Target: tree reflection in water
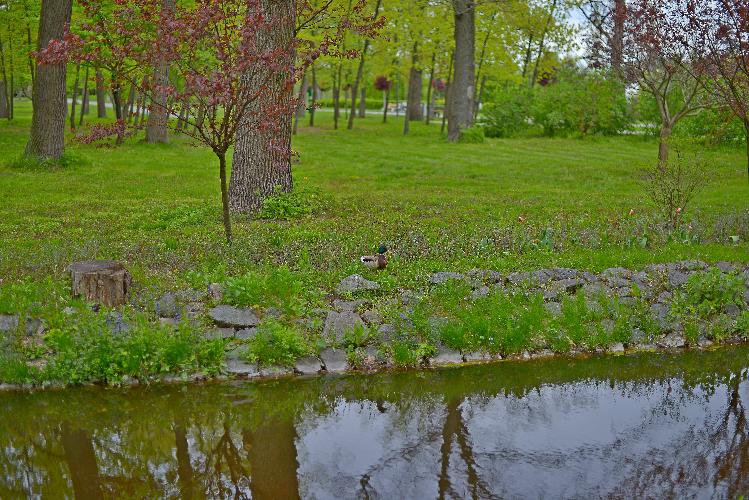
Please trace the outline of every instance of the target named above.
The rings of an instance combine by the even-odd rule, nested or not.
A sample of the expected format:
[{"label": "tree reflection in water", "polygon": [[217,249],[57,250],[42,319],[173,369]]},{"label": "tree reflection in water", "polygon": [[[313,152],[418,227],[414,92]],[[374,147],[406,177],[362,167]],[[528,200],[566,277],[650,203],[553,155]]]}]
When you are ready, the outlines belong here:
[{"label": "tree reflection in water", "polygon": [[627,358],[600,358],[493,365],[432,372],[113,390],[87,388],[59,392],[0,395],[0,411],[11,418],[0,419],[0,498],[32,496],[92,498],[153,497],[178,498],[496,498],[518,496],[708,496],[737,497],[749,491],[749,456],[748,425],[744,403],[749,349],[740,348],[675,356],[651,354]]}]

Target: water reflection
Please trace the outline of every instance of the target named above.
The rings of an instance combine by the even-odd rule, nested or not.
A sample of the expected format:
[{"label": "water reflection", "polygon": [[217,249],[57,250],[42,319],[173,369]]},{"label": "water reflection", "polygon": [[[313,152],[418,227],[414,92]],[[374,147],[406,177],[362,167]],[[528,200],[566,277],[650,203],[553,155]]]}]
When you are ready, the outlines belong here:
[{"label": "water reflection", "polygon": [[0,394],[0,498],[44,497],[111,498],[445,498],[739,496],[749,491],[749,447],[746,416],[748,348],[673,356],[650,354],[629,358],[600,358],[495,365],[421,373],[173,387],[138,388],[127,390],[81,389],[54,393]]}]

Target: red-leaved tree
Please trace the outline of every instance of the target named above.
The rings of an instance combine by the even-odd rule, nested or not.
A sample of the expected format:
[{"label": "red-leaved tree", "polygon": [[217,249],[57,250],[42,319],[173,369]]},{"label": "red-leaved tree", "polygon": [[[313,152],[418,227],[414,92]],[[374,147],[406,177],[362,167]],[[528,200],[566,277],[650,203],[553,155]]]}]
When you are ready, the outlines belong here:
[{"label": "red-leaved tree", "polygon": [[[297,104],[292,94],[293,86],[309,65],[322,55],[349,57],[356,55],[337,50],[347,30],[355,30],[365,36],[374,36],[383,21],[360,15],[366,0],[358,0],[356,8],[346,11],[353,15],[337,22],[335,29],[318,28],[315,42],[302,36],[303,30],[317,23],[324,25],[327,18],[340,15],[334,0],[196,0],[188,5],[181,3],[168,11],[162,11],[163,0],[118,0],[113,4],[105,0],[80,0],[87,20],[79,27],[75,27],[40,57],[46,61],[65,60],[88,61],[110,70],[118,82],[126,80],[151,100],[151,107],[161,106],[168,116],[178,116],[178,110],[189,109],[190,113],[183,113],[182,133],[211,149],[218,159],[224,225],[227,241],[232,240],[226,154],[237,141],[238,134],[263,138],[256,147],[273,151],[277,162],[290,164],[291,150],[287,129]],[[130,78],[137,68],[152,68],[158,64],[168,64],[172,78],[167,84]],[[127,125],[119,118],[114,125],[96,128],[83,140],[88,141],[115,134],[120,142]],[[278,2],[291,3],[294,17],[290,23],[283,10],[272,8]],[[279,37],[280,30],[291,35]],[[178,88],[173,81],[183,82]]]}]

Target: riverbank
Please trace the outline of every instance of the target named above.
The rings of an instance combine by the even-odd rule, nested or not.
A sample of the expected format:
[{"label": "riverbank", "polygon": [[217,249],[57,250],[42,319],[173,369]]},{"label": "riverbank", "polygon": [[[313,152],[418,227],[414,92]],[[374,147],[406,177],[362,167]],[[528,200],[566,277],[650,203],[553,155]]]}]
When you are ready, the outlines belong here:
[{"label": "riverbank", "polygon": [[79,302],[48,316],[0,315],[0,325],[5,353],[0,359],[0,382],[7,388],[55,387],[91,383],[115,385],[220,378],[263,378],[354,371],[373,372],[391,369],[422,368],[567,355],[682,349],[702,349],[749,340],[749,265],[744,263],[683,261],[644,267],[641,271],[613,267],[600,273],[564,268],[508,273],[475,269],[464,272],[441,272],[430,274],[420,288],[384,287],[382,283],[356,274],[343,279],[332,293],[303,291],[291,272],[281,269],[267,277],[246,275],[211,284],[204,290],[186,289],[167,293],[153,300],[135,294],[127,306],[110,310]]}]

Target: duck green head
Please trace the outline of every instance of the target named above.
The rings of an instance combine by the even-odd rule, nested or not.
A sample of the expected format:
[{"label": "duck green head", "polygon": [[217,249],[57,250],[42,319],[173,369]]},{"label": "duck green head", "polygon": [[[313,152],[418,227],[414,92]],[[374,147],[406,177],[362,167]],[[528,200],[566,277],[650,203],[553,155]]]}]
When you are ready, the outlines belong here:
[{"label": "duck green head", "polygon": [[378,249],[378,254],[385,254],[387,251],[387,249],[385,245],[380,245]]}]

